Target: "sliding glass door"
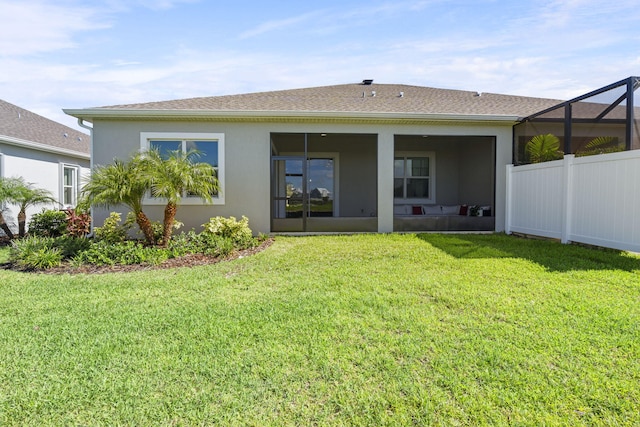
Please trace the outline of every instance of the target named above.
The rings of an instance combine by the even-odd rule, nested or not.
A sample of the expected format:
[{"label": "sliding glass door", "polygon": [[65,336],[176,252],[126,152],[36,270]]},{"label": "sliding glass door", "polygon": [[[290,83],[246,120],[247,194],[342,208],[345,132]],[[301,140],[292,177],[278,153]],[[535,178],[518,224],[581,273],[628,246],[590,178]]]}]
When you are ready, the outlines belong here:
[{"label": "sliding glass door", "polygon": [[333,217],[335,212],[334,195],[334,158],[306,158],[302,156],[272,156],[272,227],[273,231],[298,232],[308,231],[307,219],[311,217]]}]

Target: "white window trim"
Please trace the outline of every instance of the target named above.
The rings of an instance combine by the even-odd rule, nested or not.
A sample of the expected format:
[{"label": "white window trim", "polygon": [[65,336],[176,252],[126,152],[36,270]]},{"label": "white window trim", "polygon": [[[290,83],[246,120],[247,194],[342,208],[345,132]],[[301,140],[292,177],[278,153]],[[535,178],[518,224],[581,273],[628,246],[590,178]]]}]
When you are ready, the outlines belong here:
[{"label": "white window trim", "polygon": [[[219,187],[218,195],[212,199],[211,205],[225,205],[225,144],[224,133],[200,133],[178,132],[140,132],[140,145],[141,151],[145,151],[149,149],[149,140],[191,140],[218,141],[218,165],[217,176]],[[182,197],[180,201],[180,205],[205,205],[210,204],[203,201],[198,197]],[[165,205],[167,201],[161,198],[146,197],[142,202],[147,205]]]},{"label": "white window trim", "polygon": [[[436,203],[436,159],[435,152],[431,151],[398,151],[394,153],[393,160],[395,163],[395,158],[400,157],[406,158],[409,157],[429,157],[429,190],[430,198],[394,198],[394,204],[427,204]],[[393,179],[396,180],[395,171],[394,173]]]},{"label": "white window trim", "polygon": [[[60,163],[59,174],[59,202],[62,207],[67,208],[75,208],[78,202],[78,197],[80,189],[79,187],[80,179],[80,169],[79,165],[64,163]],[[64,180],[64,173],[65,169],[72,169],[75,171],[74,176],[73,189],[74,187],[73,198],[72,203],[68,204],[64,204],[64,191],[65,187]]]}]

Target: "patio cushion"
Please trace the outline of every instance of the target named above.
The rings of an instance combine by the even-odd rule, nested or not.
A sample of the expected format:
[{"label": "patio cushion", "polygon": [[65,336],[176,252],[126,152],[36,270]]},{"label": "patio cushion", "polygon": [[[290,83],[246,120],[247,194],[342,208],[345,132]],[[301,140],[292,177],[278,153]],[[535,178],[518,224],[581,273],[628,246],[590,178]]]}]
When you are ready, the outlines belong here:
[{"label": "patio cushion", "polygon": [[425,205],[424,204],[423,209],[425,215],[438,215],[442,214],[442,209],[440,205]]},{"label": "patio cushion", "polygon": [[404,215],[408,214],[408,205],[394,205],[394,207],[393,211],[394,215]]},{"label": "patio cushion", "polygon": [[448,206],[443,204],[442,209],[442,214],[447,215],[458,215],[460,211],[460,206],[458,205],[452,205]]}]

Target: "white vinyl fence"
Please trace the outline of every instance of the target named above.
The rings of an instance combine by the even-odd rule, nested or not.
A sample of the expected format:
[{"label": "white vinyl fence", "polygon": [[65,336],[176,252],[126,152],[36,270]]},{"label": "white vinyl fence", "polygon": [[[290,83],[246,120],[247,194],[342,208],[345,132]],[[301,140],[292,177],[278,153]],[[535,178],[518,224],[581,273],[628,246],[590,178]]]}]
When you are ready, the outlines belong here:
[{"label": "white vinyl fence", "polygon": [[509,235],[514,232],[560,239],[563,243],[576,242],[629,251],[640,252],[640,150],[622,152],[577,158],[572,155],[566,155],[563,160],[520,166],[507,165],[506,231]]}]

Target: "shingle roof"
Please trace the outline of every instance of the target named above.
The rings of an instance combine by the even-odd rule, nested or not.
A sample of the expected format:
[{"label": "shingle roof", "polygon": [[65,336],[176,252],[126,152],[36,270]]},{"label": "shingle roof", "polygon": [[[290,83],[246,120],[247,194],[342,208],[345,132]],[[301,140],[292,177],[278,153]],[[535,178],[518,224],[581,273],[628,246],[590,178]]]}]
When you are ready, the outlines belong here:
[{"label": "shingle roof", "polygon": [[164,111],[259,112],[295,112],[378,113],[396,113],[458,115],[499,115],[524,117],[562,102],[558,100],[486,93],[480,94],[476,92],[394,84],[377,84],[365,85],[360,83],[234,95],[193,98],[135,104],[117,105],[96,108],[91,110]]},{"label": "shingle roof", "polygon": [[66,150],[70,150],[84,154],[89,154],[89,135],[83,133],[34,113],[2,100],[0,100],[0,140],[7,137]]}]

